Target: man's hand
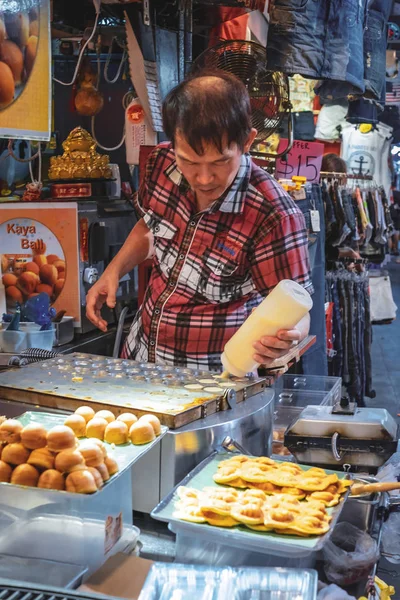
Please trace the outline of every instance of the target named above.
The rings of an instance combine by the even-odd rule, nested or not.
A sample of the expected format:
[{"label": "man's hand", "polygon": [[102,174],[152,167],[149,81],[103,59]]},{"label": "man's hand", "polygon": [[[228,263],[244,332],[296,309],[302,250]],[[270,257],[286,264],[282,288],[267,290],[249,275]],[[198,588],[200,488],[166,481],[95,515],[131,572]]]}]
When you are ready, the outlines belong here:
[{"label": "man's hand", "polygon": [[106,271],[96,283],[92,286],[87,295],[86,300],[86,315],[89,321],[91,322],[103,332],[107,332],[107,323],[101,316],[101,309],[105,303],[112,310],[116,304],[116,295],[119,283],[119,278],[117,274],[112,271]]},{"label": "man's hand", "polygon": [[274,360],[283,356],[289,352],[295,343],[299,342],[302,338],[302,333],[299,329],[295,328],[291,330],[281,330],[278,332],[276,337],[270,336],[265,336],[252,345],[257,352],[252,356],[256,362],[268,368]]}]

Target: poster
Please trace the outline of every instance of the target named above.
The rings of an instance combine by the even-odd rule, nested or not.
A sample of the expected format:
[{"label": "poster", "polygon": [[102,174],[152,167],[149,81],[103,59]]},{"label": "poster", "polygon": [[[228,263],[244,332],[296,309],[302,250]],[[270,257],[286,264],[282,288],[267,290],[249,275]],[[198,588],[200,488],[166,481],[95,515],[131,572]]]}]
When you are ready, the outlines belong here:
[{"label": "poster", "polygon": [[[311,142],[294,140],[291,150],[285,155],[276,161],[275,175],[277,179],[290,179],[294,176],[305,176],[308,182],[319,182],[322,159],[324,151],[324,144],[316,142]],[[287,146],[287,140],[281,138],[278,150],[278,154]]]},{"label": "poster", "polygon": [[51,133],[51,49],[49,0],[21,0],[17,1],[3,0],[0,4],[3,8],[0,14],[0,137],[19,139],[49,141]]},{"label": "poster", "polygon": [[52,203],[40,204],[5,204],[0,207],[0,248],[1,274],[6,294],[7,310],[11,312],[15,309],[16,302],[22,303],[39,293],[49,294],[51,304],[57,311],[66,310],[66,315],[73,316],[76,327],[80,324],[79,274],[78,251],[77,203]]}]

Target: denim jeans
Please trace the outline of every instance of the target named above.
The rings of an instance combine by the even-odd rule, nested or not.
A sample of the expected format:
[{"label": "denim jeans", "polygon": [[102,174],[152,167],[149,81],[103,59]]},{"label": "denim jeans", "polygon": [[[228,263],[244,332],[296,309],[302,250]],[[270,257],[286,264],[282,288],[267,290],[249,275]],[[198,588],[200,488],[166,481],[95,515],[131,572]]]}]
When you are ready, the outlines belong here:
[{"label": "denim jeans", "polygon": [[332,89],[325,96],[339,97],[335,92],[336,82],[345,82],[345,86],[348,90],[342,97],[352,93],[362,94],[365,90],[364,77],[363,42],[363,32],[366,0],[275,0],[270,13],[270,22],[267,49],[267,69],[280,71],[290,74],[297,73],[311,78],[332,80]]},{"label": "denim jeans", "polygon": [[390,0],[369,0],[367,9],[366,24],[364,32],[364,76],[366,92],[370,92],[372,96],[378,99],[382,99],[382,93],[385,86],[386,62],[387,25],[392,3]]},{"label": "denim jeans", "polygon": [[[306,184],[306,199],[295,202],[304,215],[308,232],[311,277],[314,289],[312,309],[310,313],[310,334],[316,336],[316,343],[302,358],[303,373],[307,375],[328,375],[325,309],[325,221],[321,190],[319,184]],[[320,218],[320,232],[313,232],[311,222],[310,210],[317,210]]]}]

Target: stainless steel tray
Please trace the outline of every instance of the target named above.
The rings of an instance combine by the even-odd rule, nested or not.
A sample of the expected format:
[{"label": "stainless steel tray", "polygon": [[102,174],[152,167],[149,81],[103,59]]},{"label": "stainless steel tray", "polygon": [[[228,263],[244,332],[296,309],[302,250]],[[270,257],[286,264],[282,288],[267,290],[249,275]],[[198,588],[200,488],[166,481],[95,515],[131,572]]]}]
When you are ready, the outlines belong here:
[{"label": "stainless steel tray", "polygon": [[[129,468],[143,455],[160,442],[160,441],[168,431],[168,427],[162,426],[161,434],[154,441],[144,445],[137,446],[129,443],[113,447],[112,450],[110,444],[104,442],[107,449],[117,462],[119,467],[119,472],[110,477],[109,481],[105,483],[104,487],[93,494],[89,497],[97,496],[99,494],[125,471]],[[24,426],[33,423],[38,423],[49,429],[55,426],[64,424],[65,415],[58,415],[50,413],[38,412],[26,412],[17,418]],[[56,490],[46,490],[43,491],[47,493],[61,494],[74,497],[76,498],[77,494],[69,492]],[[22,489],[33,489],[25,486],[12,484],[3,482],[0,482],[0,494],[3,486],[8,486],[19,487]]]},{"label": "stainless steel tray", "polygon": [[[194,537],[201,535],[209,538],[214,542],[245,549],[251,551],[292,557],[301,556],[321,549],[332,531],[339,516],[348,493],[336,507],[326,509],[332,517],[330,530],[326,535],[303,538],[297,536],[281,535],[274,533],[252,531],[245,527],[239,526],[229,529],[220,528],[206,524],[196,524],[180,520],[173,516],[175,509],[175,492],[180,485],[202,490],[205,486],[222,487],[214,482],[213,477],[217,470],[219,462],[232,457],[232,453],[215,452],[202,462],[154,509],[151,515],[155,519],[173,524],[173,530],[181,529],[191,533]],[[335,473],[340,478],[348,478],[346,473],[327,470],[329,474]],[[298,465],[308,471],[310,467],[303,465]]]},{"label": "stainless steel tray", "polygon": [[[163,424],[171,428],[177,428],[221,410],[229,408],[231,402],[241,402],[263,390],[266,384],[265,379],[253,377],[223,380],[217,375],[209,372],[144,363],[85,354],[76,353],[0,373],[0,398],[59,409],[72,410],[83,404],[88,404],[96,410],[107,408],[117,413],[132,412],[139,416],[146,413],[155,414]],[[187,389],[185,385],[195,385],[201,389],[195,390]],[[213,392],[206,391],[209,387],[214,388]]]}]

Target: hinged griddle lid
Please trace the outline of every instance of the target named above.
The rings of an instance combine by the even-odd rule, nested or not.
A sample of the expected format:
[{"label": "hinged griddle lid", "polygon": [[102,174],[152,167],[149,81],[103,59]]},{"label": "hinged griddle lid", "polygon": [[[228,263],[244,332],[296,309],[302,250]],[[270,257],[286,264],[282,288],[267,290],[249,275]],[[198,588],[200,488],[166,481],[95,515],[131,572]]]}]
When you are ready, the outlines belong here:
[{"label": "hinged griddle lid", "polygon": [[341,438],[360,440],[396,440],[397,428],[396,423],[386,409],[374,408],[357,408],[354,415],[348,415],[332,414],[332,406],[307,406],[301,413],[297,419],[288,428],[286,432],[286,436],[291,436],[320,438],[332,437],[333,433],[338,433]]}]

